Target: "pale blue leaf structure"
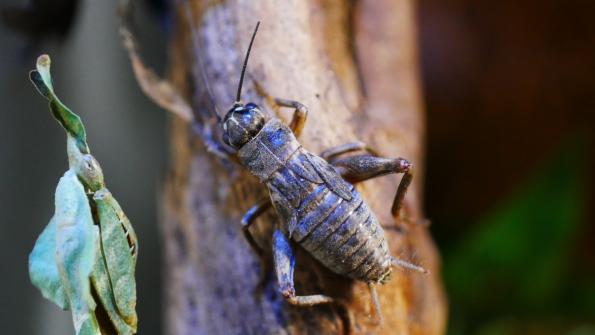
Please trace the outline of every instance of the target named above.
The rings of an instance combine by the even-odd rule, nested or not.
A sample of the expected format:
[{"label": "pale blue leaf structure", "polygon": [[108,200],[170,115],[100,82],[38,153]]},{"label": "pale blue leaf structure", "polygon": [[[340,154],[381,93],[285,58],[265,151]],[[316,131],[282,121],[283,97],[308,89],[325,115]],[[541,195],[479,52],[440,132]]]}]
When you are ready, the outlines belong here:
[{"label": "pale blue leaf structure", "polygon": [[45,298],[55,303],[65,310],[69,309],[69,302],[61,283],[60,274],[57,266],[55,257],[56,243],[56,221],[53,217],[49,223],[38,238],[35,244],[34,248],[29,257],[29,269],[31,282],[38,287]]},{"label": "pale blue leaf structure", "polygon": [[29,260],[31,281],[41,290],[43,296],[53,301],[61,307],[71,309],[74,325],[77,334],[100,334],[94,311],[96,305],[91,295],[89,277],[95,263],[97,228],[94,224],[88,200],[83,187],[73,170],[68,170],[60,180],[57,187],[55,197],[55,213],[45,230],[37,241]]}]

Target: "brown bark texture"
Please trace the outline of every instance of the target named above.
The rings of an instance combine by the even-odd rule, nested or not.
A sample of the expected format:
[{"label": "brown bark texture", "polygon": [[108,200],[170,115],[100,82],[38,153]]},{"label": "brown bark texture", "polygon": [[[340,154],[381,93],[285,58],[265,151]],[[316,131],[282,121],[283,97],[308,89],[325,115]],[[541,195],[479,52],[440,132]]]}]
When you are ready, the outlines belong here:
[{"label": "brown bark texture", "polygon": [[[172,82],[192,103],[196,122],[204,129],[217,127],[211,116],[215,106],[223,114],[234,101],[243,58],[256,21],[262,21],[249,61],[242,99],[260,104],[268,113],[289,122],[292,110],[278,108],[271,103],[274,97],[298,100],[310,110],[300,142],[313,153],[347,142],[363,140],[387,157],[404,157],[412,161],[417,170],[414,184],[406,196],[405,214],[413,220],[423,218],[421,203],[422,194],[424,119],[420,91],[416,45],[414,4],[409,0],[381,0],[347,1],[333,0],[285,1],[264,0],[260,1],[172,1],[177,24],[170,50]],[[423,266],[431,271],[427,275],[396,269],[388,283],[377,288],[384,318],[382,325],[376,322],[367,285],[331,273],[298,247],[295,281],[297,294],[323,293],[338,299],[338,304],[302,308],[289,305],[281,297],[273,274],[270,250],[271,230],[277,219],[273,209],[259,219],[251,231],[268,255],[263,264],[242,236],[240,220],[245,211],[259,199],[268,196],[266,188],[240,167],[208,152],[190,123],[174,116],[171,126],[171,162],[164,193],[163,228],[165,251],[165,301],[166,333],[174,334],[440,334],[444,332],[446,308],[440,278],[439,257],[426,226],[400,223],[390,215],[390,208],[400,176],[389,175],[359,184],[359,189],[384,226],[396,226],[404,229],[387,229],[386,233],[393,255]],[[262,290],[258,285],[263,267],[269,275]]]}]

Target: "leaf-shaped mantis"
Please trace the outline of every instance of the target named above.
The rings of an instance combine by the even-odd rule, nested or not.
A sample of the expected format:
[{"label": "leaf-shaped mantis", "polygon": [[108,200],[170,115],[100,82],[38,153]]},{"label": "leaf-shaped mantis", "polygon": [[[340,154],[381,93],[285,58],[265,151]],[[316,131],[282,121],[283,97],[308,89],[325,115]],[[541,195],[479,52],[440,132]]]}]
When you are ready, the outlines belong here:
[{"label": "leaf-shaped mantis", "polygon": [[134,275],[138,248],[136,236],[128,219],[118,203],[105,186],[103,174],[99,164],[91,154],[86,139],[86,133],[80,117],[68,109],[55,95],[50,74],[50,57],[42,54],[37,60],[36,69],[30,72],[30,79],[41,94],[48,99],[51,113],[66,131],[69,169],[60,180],[55,193],[55,214],[37,240],[29,259],[29,270],[32,283],[39,288],[43,296],[62,308],[71,310],[76,334],[84,335],[111,334],[135,334],[137,329],[136,300],[136,285]]}]

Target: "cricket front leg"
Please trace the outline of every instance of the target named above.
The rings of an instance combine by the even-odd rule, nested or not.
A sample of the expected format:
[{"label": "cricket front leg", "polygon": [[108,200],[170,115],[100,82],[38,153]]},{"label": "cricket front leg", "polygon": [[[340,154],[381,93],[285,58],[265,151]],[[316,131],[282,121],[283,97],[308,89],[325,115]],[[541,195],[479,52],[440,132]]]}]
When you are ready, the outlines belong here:
[{"label": "cricket front leg", "polygon": [[275,103],[280,106],[284,107],[295,108],[294,113],[291,121],[289,125],[290,128],[293,132],[296,137],[299,137],[302,131],[305,124],[306,118],[307,120],[308,111],[307,107],[301,103],[297,101],[276,98]]},{"label": "cricket front leg", "polygon": [[280,288],[281,293],[288,303],[298,306],[311,306],[319,304],[329,303],[334,302],[332,298],[325,295],[319,295],[297,296],[295,290],[294,281],[295,256],[288,239],[280,230],[276,230],[273,235],[273,254],[276,273]]}]

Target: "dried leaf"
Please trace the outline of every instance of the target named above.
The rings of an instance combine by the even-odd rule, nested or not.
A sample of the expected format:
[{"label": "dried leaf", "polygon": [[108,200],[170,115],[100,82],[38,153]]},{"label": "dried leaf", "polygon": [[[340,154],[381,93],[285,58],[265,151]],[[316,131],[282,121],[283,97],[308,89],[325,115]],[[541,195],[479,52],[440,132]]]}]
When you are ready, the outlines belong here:
[{"label": "dried leaf", "polygon": [[186,101],[168,81],[162,79],[152,70],[145,66],[137,51],[136,45],[136,41],[133,35],[125,26],[120,28],[120,33],[123,39],[123,43],[129,55],[131,61],[134,74],[143,92],[156,104],[188,122],[193,120],[193,113],[190,105]]}]

